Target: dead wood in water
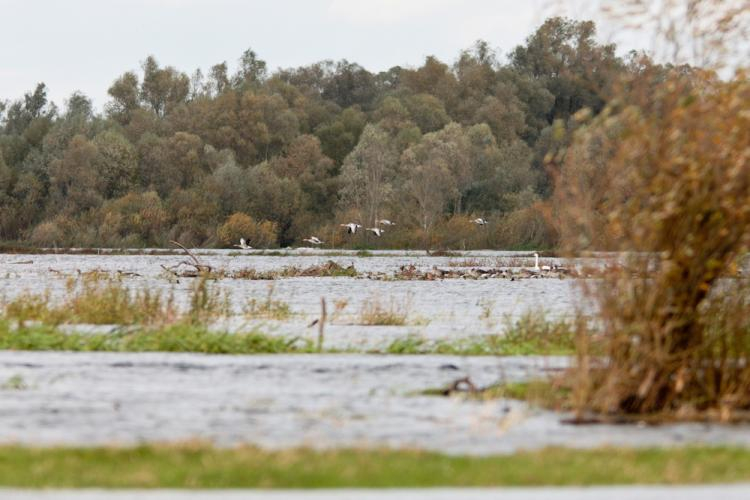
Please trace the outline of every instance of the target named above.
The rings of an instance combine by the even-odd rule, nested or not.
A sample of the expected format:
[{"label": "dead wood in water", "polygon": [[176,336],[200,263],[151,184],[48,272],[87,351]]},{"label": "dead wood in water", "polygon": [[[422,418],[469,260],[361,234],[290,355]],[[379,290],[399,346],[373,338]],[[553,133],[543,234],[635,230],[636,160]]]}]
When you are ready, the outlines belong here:
[{"label": "dead wood in water", "polygon": [[320,353],[322,350],[324,339],[324,327],[327,317],[326,301],[324,297],[321,297],[321,313],[320,320],[318,323],[318,340],[317,349]]},{"label": "dead wood in water", "polygon": [[[164,270],[172,274],[176,277],[197,277],[213,272],[213,267],[207,264],[202,263],[193,253],[177,241],[170,241],[170,243],[182,249],[190,258],[192,262],[186,261],[182,261],[173,266],[160,265]],[[194,268],[178,272],[177,269],[182,265]]]}]

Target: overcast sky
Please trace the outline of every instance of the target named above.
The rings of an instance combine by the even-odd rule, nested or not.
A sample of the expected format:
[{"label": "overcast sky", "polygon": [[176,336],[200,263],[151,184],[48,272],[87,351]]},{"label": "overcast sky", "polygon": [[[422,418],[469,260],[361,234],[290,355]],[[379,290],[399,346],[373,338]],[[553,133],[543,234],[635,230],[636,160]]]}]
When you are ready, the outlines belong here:
[{"label": "overcast sky", "polygon": [[[17,99],[41,81],[47,83],[50,97],[60,105],[75,90],[83,91],[99,109],[107,100],[106,90],[117,76],[128,70],[139,70],[141,61],[151,53],[163,65],[171,65],[189,74],[199,67],[205,69],[221,61],[228,61],[231,69],[242,52],[251,46],[272,69],[304,65],[325,59],[348,59],[376,72],[396,65],[419,66],[427,55],[434,55],[446,62],[452,62],[461,50],[480,38],[486,40],[502,54],[506,54],[537,27],[551,12],[548,1],[536,0],[245,0],[0,0],[0,99]],[[579,7],[573,11],[570,6],[564,13],[576,18],[592,17],[596,13]],[[610,26],[600,28],[600,39],[618,41]]]}]

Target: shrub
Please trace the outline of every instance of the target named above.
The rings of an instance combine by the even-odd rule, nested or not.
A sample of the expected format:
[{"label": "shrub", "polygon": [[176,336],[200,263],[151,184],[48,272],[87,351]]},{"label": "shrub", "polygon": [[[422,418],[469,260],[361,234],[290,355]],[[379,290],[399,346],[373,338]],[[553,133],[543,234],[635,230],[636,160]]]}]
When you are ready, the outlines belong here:
[{"label": "shrub", "polygon": [[462,249],[467,247],[467,241],[469,246],[475,247],[486,248],[490,246],[487,239],[487,233],[484,227],[480,227],[473,224],[469,218],[465,216],[454,216],[446,220],[436,224],[431,238],[433,247],[443,248]]},{"label": "shrub", "polygon": [[544,214],[544,207],[540,201],[530,206],[516,210],[507,214],[495,225],[492,237],[494,246],[500,248],[508,248],[537,249],[553,247],[556,241],[556,235],[547,218]]},{"label": "shrub", "polygon": [[31,243],[37,246],[48,247],[62,245],[64,240],[64,236],[62,231],[54,221],[47,221],[39,224],[32,231],[30,238]]},{"label": "shrub", "polygon": [[392,297],[388,303],[383,302],[379,297],[373,296],[362,304],[359,324],[366,325],[390,325],[401,326],[406,325],[410,301],[402,302],[395,301]]},{"label": "shrub", "polygon": [[[622,266],[612,266],[601,282],[586,289],[597,301],[607,360],[604,364],[592,361],[585,336],[581,337],[576,398],[580,409],[606,413],[661,414],[688,418],[718,416],[725,420],[750,409],[750,310],[747,285],[731,280],[738,257],[748,250],[750,242],[750,83],[743,72],[724,83],[708,73],[672,74],[662,84],[628,96],[629,105],[612,105],[577,134],[577,148],[600,147],[603,140],[611,154],[599,173],[604,189],[596,202],[585,210],[575,205],[576,179],[569,179],[558,187],[569,195],[572,210],[567,214],[577,230],[571,231],[570,248],[591,239],[575,238],[606,221],[611,235],[609,246],[624,253]],[[581,160],[579,155],[568,157],[568,161]]]},{"label": "shrub", "polygon": [[228,217],[225,223],[217,229],[217,235],[220,243],[226,246],[235,244],[242,238],[246,239],[250,245],[261,248],[266,247],[275,246],[278,239],[278,229],[275,223],[268,221],[256,221],[248,215],[241,212],[237,212]]},{"label": "shrub", "polygon": [[100,233],[102,240],[110,244],[121,246],[124,241],[134,241],[143,244],[155,244],[163,241],[166,224],[168,217],[161,200],[155,191],[143,193],[130,193],[122,197],[107,203],[100,209],[103,214],[103,221],[100,228]]},{"label": "shrub", "polygon": [[80,224],[76,220],[64,215],[58,215],[51,220],[43,222],[36,226],[32,232],[30,239],[35,245],[42,246],[69,246],[76,243],[81,230]]}]

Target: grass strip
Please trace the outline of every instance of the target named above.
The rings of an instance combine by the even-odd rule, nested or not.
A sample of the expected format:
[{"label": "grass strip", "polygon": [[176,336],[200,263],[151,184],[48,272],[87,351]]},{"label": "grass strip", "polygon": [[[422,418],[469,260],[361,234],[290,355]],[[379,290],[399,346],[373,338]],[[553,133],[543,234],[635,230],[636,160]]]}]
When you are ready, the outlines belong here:
[{"label": "grass strip", "polygon": [[441,340],[433,341],[414,335],[395,339],[387,345],[384,352],[390,354],[431,354],[479,356],[483,355],[496,356],[547,355],[571,355],[575,353],[573,342],[566,338],[540,340],[536,339],[521,339],[500,335],[489,335],[450,340]]},{"label": "grass strip", "polygon": [[[0,320],[0,350],[59,351],[159,352],[188,352],[222,354],[252,354],[305,353],[316,352],[312,340],[294,336],[271,335],[256,330],[232,333],[213,330],[202,324],[183,323],[161,326],[129,326],[110,333],[83,333],[62,331],[52,325],[11,326],[9,321]],[[432,354],[454,355],[493,356],[572,354],[574,349],[564,340],[552,343],[498,336],[486,336],[466,339],[430,341],[414,336],[406,336],[394,340],[382,350],[366,351],[375,354],[425,355]],[[363,352],[351,349],[323,349],[328,353]]]},{"label": "grass strip", "polygon": [[42,488],[255,488],[419,487],[458,486],[599,485],[616,484],[678,484],[750,481],[750,449],[723,447],[688,447],[672,449],[614,449],[577,450],[557,448],[499,456],[481,457],[453,456],[414,451],[356,450],[315,451],[302,449],[270,452],[250,447],[218,449],[202,445],[164,445],[127,448],[36,448],[13,446],[0,446],[0,485],[7,487]]},{"label": "grass strip", "polygon": [[61,332],[52,327],[43,326],[13,329],[8,327],[6,323],[0,323],[0,349],[7,350],[82,351],[143,352],[189,352],[219,354],[303,353],[304,352],[315,352],[311,341],[294,337],[285,337],[269,335],[254,331],[242,333],[230,333],[213,331],[204,326],[187,324],[176,324],[157,329],[137,329],[114,333],[91,334],[85,333],[67,333]]}]

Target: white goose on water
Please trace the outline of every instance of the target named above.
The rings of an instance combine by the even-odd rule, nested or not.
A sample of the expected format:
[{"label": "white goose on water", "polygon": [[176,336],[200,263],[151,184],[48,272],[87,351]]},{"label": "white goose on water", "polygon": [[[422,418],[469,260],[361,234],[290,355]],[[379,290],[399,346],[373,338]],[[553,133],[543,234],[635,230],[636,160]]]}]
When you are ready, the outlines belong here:
[{"label": "white goose on water", "polygon": [[362,227],[362,225],[355,223],[349,223],[345,224],[340,224],[341,228],[342,227],[348,228],[347,229],[348,234],[356,234],[357,230]]},{"label": "white goose on water", "polygon": [[325,243],[315,236],[311,236],[311,237],[303,239],[304,242],[308,242],[314,245],[320,245]]},{"label": "white goose on water", "polygon": [[380,238],[385,231],[386,230],[377,227],[373,228],[366,228],[367,231],[371,232],[376,236]]},{"label": "white goose on water", "polygon": [[244,238],[240,238],[240,243],[238,244],[233,245],[233,246],[244,250],[248,249],[252,249],[254,247],[249,246]]}]

